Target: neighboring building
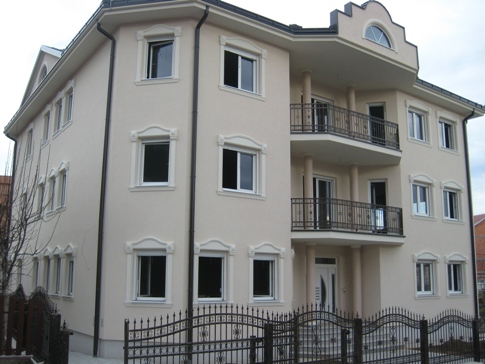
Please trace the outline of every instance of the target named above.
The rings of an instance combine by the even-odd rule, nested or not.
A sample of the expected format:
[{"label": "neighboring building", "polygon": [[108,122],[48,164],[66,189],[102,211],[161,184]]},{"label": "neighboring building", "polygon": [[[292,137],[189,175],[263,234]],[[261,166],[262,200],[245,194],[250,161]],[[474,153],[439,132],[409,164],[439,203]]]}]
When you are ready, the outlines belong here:
[{"label": "neighboring building", "polygon": [[[485,292],[485,214],[480,215],[474,215],[474,221],[475,243],[476,248],[477,276],[478,288],[480,292],[480,298],[483,302],[484,298],[482,292]],[[485,306],[485,302],[480,303]]]},{"label": "neighboring building", "polygon": [[[394,23],[384,6],[377,2],[345,5],[345,11],[332,11],[330,28],[306,29],[295,25],[287,26],[217,0],[105,1],[64,51],[42,47],[21,107],[4,130],[17,141],[18,159],[23,166],[41,166],[39,179],[18,178],[17,190],[29,183],[38,186],[37,204],[43,220],[38,239],[46,245],[34,258],[24,257],[24,272],[32,272],[24,284],[27,292],[40,284],[47,289],[74,333],[70,348],[90,352],[97,337],[101,356],[121,356],[123,318],[155,317],[187,308],[190,294],[193,305],[232,304],[255,306],[263,310],[286,311],[311,302],[368,316],[385,307],[398,306],[430,316],[446,308],[457,308],[471,314],[475,311],[471,223],[463,125],[468,118],[483,116],[485,107],[418,79],[418,49],[405,39],[404,27]],[[196,158],[192,152],[192,132],[197,131]],[[190,261],[193,261],[193,292],[189,288]],[[196,50],[200,50],[200,62],[195,64]],[[196,159],[196,174],[191,165]]]},{"label": "neighboring building", "polygon": [[10,212],[10,197],[12,176],[0,176],[0,239],[5,239],[7,230],[8,219]]}]

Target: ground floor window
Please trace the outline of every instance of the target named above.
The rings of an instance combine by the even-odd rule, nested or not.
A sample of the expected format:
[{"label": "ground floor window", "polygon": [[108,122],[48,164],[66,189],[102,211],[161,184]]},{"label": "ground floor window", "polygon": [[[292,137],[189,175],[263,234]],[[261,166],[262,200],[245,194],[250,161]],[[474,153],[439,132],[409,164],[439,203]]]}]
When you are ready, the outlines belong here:
[{"label": "ground floor window", "polygon": [[138,277],[137,298],[165,298],[166,267],[166,257],[159,255],[142,255],[138,257]]}]

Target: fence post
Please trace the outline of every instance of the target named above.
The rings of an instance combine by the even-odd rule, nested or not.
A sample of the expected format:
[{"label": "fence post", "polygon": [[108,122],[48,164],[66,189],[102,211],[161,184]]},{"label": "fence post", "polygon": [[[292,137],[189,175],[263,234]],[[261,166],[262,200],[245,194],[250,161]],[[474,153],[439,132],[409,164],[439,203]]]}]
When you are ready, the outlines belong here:
[{"label": "fence post", "polygon": [[256,362],[256,337],[255,335],[251,335],[250,338],[250,351],[249,356],[250,364],[255,364]]},{"label": "fence post", "polygon": [[474,359],[475,363],[480,361],[481,352],[480,347],[479,326],[479,321],[480,319],[475,318],[472,322],[473,343],[473,347]]},{"label": "fence post", "polygon": [[0,355],[1,355],[5,353],[5,345],[4,347],[5,341],[5,326],[4,328],[5,323],[4,319],[6,310],[5,303],[5,296],[1,295],[0,298],[0,349]]},{"label": "fence post", "polygon": [[343,364],[347,364],[347,336],[349,335],[350,331],[346,329],[341,329],[341,363]]},{"label": "fence post", "polygon": [[25,320],[25,299],[21,297],[17,301],[17,313],[16,336],[16,346],[15,355],[21,355],[24,348],[25,340],[25,334],[24,329],[26,321]]},{"label": "fence post", "polygon": [[421,360],[421,364],[429,364],[429,354],[428,333],[428,321],[423,319],[421,320],[420,321],[420,348]]},{"label": "fence post", "polygon": [[265,323],[267,324],[264,324],[264,363],[267,364],[272,364],[273,362],[273,324],[269,323]]},{"label": "fence post", "polygon": [[354,321],[354,330],[353,345],[355,361],[356,364],[362,364],[363,362],[363,322],[361,318],[355,318]]},{"label": "fence post", "polygon": [[50,314],[51,318],[49,324],[48,329],[50,333],[49,336],[49,340],[48,344],[49,348],[49,364],[60,364],[60,351],[61,353],[59,342],[60,344],[60,338],[61,318],[59,314]]},{"label": "fence post", "polygon": [[15,299],[14,295],[9,297],[8,318],[7,324],[6,343],[6,355],[8,356],[12,355],[12,342],[14,326],[14,319]]},{"label": "fence post", "polygon": [[294,346],[294,362],[297,363],[299,362],[299,334],[298,319],[299,315],[295,313],[294,312],[293,325],[293,332],[294,338],[293,342]]},{"label": "fence post", "polygon": [[124,328],[124,348],[123,346],[124,352],[124,364],[128,364],[128,356],[129,352],[128,348],[129,330],[129,320],[127,319],[125,319]]}]

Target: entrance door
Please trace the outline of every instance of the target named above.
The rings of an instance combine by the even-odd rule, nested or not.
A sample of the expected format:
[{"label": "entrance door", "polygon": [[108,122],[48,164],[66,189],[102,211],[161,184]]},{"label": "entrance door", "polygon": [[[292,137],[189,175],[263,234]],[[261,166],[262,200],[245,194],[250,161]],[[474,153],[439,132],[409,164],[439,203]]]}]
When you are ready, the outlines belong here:
[{"label": "entrance door", "polygon": [[315,292],[316,304],[320,306],[322,310],[334,311],[337,307],[336,284],[336,262],[335,258],[315,258],[315,264],[316,262],[315,271],[316,276],[315,279]]},{"label": "entrance door", "polygon": [[314,131],[321,132],[326,132],[328,125],[328,110],[327,103],[318,99],[312,98],[312,104],[314,112],[313,113],[313,123]]},{"label": "entrance door", "polygon": [[369,105],[368,107],[370,118],[370,126],[371,142],[378,144],[385,145],[386,135],[385,130],[385,126],[383,122],[385,117],[384,105]]},{"label": "entrance door", "polygon": [[374,181],[370,183],[370,194],[371,204],[373,205],[372,212],[372,219],[373,231],[382,233],[386,232],[387,221],[385,220],[387,219],[385,206],[387,205],[386,192],[386,181]]},{"label": "entrance door", "polygon": [[318,178],[314,178],[313,182],[314,190],[315,204],[314,208],[315,212],[315,229],[327,229],[331,227],[331,207],[332,187],[332,180],[328,179]]}]

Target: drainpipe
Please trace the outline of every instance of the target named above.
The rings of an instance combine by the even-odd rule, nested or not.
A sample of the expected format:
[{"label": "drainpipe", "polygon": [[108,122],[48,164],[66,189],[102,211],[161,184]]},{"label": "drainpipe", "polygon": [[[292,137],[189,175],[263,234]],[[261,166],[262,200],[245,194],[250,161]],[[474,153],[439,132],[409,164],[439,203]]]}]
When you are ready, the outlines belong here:
[{"label": "drainpipe", "polygon": [[474,109],[464,120],[463,118],[463,133],[465,149],[465,161],[467,182],[469,214],[470,217],[469,220],[471,239],[472,263],[473,278],[474,300],[474,309],[475,317],[479,318],[478,297],[477,276],[476,259],[475,236],[474,232],[473,213],[471,186],[471,177],[469,161],[469,157],[467,135],[467,122],[475,113]]},{"label": "drainpipe", "polygon": [[113,74],[115,51],[115,38],[101,27],[98,21],[97,26],[98,31],[111,40],[111,45],[109,71],[107,98],[105,121],[105,129],[103,151],[103,153],[100,199],[99,209],[98,232],[97,259],[96,277],[95,300],[94,328],[93,343],[93,357],[97,357],[98,353],[100,322],[101,294],[102,268],[103,249],[104,227],[105,202],[106,196],[107,163],[109,140],[109,134],[111,118],[112,93],[113,85]]},{"label": "drainpipe", "polygon": [[[195,208],[196,186],[196,168],[197,146],[198,107],[198,103],[199,93],[198,89],[199,85],[199,65],[200,43],[200,29],[207,18],[209,14],[209,8],[207,5],[204,14],[197,25],[195,31],[195,37],[194,60],[193,68],[194,72],[193,79],[193,100],[192,123],[192,131],[191,162],[191,176],[190,195],[189,230],[189,257],[188,286],[188,306],[189,325],[193,324],[191,320],[193,316],[194,265],[195,226]],[[192,343],[192,330],[188,330],[187,342]]]},{"label": "drainpipe", "polygon": [[[11,169],[12,174],[10,190],[9,197],[9,212],[7,218],[7,231],[6,238],[7,240],[6,245],[8,248],[10,241],[10,234],[11,220],[13,208],[13,198],[15,178],[16,167],[17,151],[17,140],[7,134],[5,134],[8,138],[14,142],[13,158],[12,165],[12,171]],[[2,259],[7,259],[8,255],[7,252],[1,252],[6,254],[5,258],[2,255]],[[1,287],[1,293],[4,293],[3,290],[4,287]],[[0,307],[1,310],[5,307]],[[3,268],[2,273],[3,275]],[[2,263],[3,265],[3,260]]]}]

